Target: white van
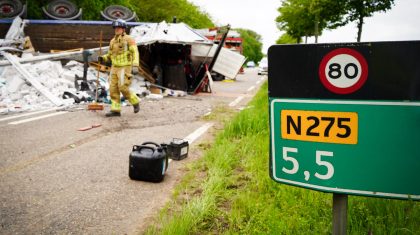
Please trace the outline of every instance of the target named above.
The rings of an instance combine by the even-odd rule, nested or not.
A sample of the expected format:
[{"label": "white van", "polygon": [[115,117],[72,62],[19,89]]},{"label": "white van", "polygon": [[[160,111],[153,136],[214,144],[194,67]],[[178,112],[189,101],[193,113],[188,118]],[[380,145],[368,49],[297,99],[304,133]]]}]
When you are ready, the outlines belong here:
[{"label": "white van", "polygon": [[261,75],[268,74],[268,61],[267,57],[263,57],[259,63],[258,71],[258,75]]}]

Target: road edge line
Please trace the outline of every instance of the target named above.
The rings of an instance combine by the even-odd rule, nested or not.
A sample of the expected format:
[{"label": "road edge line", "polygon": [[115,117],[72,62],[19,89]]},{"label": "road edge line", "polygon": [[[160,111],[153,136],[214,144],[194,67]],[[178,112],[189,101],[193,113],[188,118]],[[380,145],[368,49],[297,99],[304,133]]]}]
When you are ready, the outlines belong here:
[{"label": "road edge line", "polygon": [[58,109],[56,108],[52,108],[48,109],[37,111],[26,113],[18,115],[14,115],[9,117],[2,118],[1,117],[0,122],[9,120],[14,119],[22,118],[23,117],[35,115],[41,113],[52,111],[54,111]]},{"label": "road edge line", "polygon": [[45,115],[32,118],[22,120],[8,123],[10,125],[16,125],[24,123],[33,121],[41,119],[50,117],[59,115],[67,113],[66,111],[61,111],[59,112],[53,113]]},{"label": "road edge line", "polygon": [[237,105],[244,97],[245,96],[240,96],[238,97],[228,105],[231,107],[233,107]]}]

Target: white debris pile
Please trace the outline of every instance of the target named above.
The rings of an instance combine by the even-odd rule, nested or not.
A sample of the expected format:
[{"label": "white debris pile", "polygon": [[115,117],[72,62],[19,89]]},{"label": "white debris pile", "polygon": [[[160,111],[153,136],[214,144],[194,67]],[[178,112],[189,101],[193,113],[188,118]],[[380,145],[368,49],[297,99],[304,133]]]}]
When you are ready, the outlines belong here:
[{"label": "white debris pile", "polygon": [[[0,113],[4,113],[20,111],[37,110],[50,107],[56,106],[29,83],[25,82],[24,78],[19,74],[13,66],[5,66],[0,68]],[[63,67],[60,61],[53,61],[45,60],[40,62],[31,64],[22,64],[22,66],[48,90],[53,95],[62,99],[65,92],[76,94],[81,99],[89,100],[90,96],[87,92],[77,92],[75,85],[75,77],[76,73],[79,77],[83,77],[83,64],[75,61],[71,61]],[[88,70],[87,80],[96,80],[96,76],[93,75],[91,70]],[[64,104],[72,104],[76,101],[72,98],[64,99]]]},{"label": "white debris pile", "polygon": [[137,94],[137,96],[141,97],[145,96],[150,93],[145,85],[145,79],[141,75],[137,74],[135,75],[134,75],[132,80],[131,82],[130,91],[136,94]]},{"label": "white debris pile", "polygon": [[24,29],[26,23],[18,16],[13,20],[13,21],[4,39],[0,39],[0,47],[6,47],[20,49],[24,49],[25,40]]},{"label": "white debris pile", "polygon": [[[65,105],[89,102],[95,99],[96,80],[98,75],[98,71],[91,67],[88,68],[86,78],[88,84],[88,90],[81,90],[81,80],[75,80],[76,76],[82,79],[84,68],[82,63],[73,60],[62,66],[60,61],[45,60],[35,63],[22,64],[23,68],[28,71],[30,75],[37,79],[52,95],[63,100]],[[0,114],[4,114],[14,112],[33,111],[52,107],[56,107],[48,98],[44,96],[28,82],[23,78],[12,65],[0,67]],[[109,94],[109,90],[108,73],[99,72],[99,88],[98,90],[100,102],[108,103],[110,99]],[[144,78],[136,74],[132,80],[132,84],[130,90],[140,96],[144,96],[147,89],[144,85]]]}]

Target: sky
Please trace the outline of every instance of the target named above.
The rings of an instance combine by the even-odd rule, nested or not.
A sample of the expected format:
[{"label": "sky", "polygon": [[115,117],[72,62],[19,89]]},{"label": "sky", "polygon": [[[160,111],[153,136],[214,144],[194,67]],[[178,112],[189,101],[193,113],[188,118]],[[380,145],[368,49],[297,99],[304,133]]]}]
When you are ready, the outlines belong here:
[{"label": "sky", "polygon": [[[269,46],[273,45],[283,32],[281,32],[276,28],[275,19],[279,14],[277,10],[281,5],[280,0],[187,0],[209,14],[217,25],[225,25],[229,24],[234,28],[244,28],[253,30],[262,36],[263,40],[263,53],[266,54]],[[361,42],[375,41],[391,41],[414,40],[420,40],[420,0],[395,0],[392,9],[384,13],[375,13],[372,17],[366,18],[363,27]],[[357,28],[355,23],[349,23],[348,25],[329,31],[325,30],[318,40],[319,43],[345,42],[356,42],[357,34]],[[308,43],[314,43],[314,37],[308,39]]]}]

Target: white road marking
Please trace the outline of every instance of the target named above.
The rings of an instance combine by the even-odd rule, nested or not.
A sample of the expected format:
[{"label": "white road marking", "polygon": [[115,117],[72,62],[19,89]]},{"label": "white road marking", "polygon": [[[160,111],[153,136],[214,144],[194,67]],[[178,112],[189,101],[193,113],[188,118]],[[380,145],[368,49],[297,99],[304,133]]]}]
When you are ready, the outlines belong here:
[{"label": "white road marking", "polygon": [[197,129],[186,137],[183,139],[186,140],[191,144],[196,140],[203,134],[211,127],[213,126],[213,123],[207,123]]},{"label": "white road marking", "polygon": [[[183,139],[187,141],[190,145],[202,135],[211,127],[214,125],[211,123],[207,123],[197,129],[186,137]],[[168,163],[172,162],[172,159],[170,159],[169,158]]]},{"label": "white road marking", "polygon": [[52,111],[56,110],[58,108],[53,108],[49,109],[38,111],[26,113],[20,115],[16,115],[0,119],[0,123],[2,121],[5,121],[13,119],[17,119],[23,117],[35,115],[41,113]]},{"label": "white road marking", "polygon": [[247,92],[252,91],[255,87],[256,86],[251,86],[247,91]]},{"label": "white road marking", "polygon": [[256,86],[257,85],[262,82],[261,81],[261,80],[260,80],[256,82]]},{"label": "white road marking", "polygon": [[50,117],[59,115],[67,113],[66,111],[62,111],[58,112],[45,115],[32,118],[22,120],[8,123],[8,124],[12,125],[16,125],[24,123],[33,121],[41,119]]},{"label": "white road marking", "polygon": [[240,96],[238,97],[228,105],[231,107],[233,107],[237,105],[244,97],[245,96]]}]

